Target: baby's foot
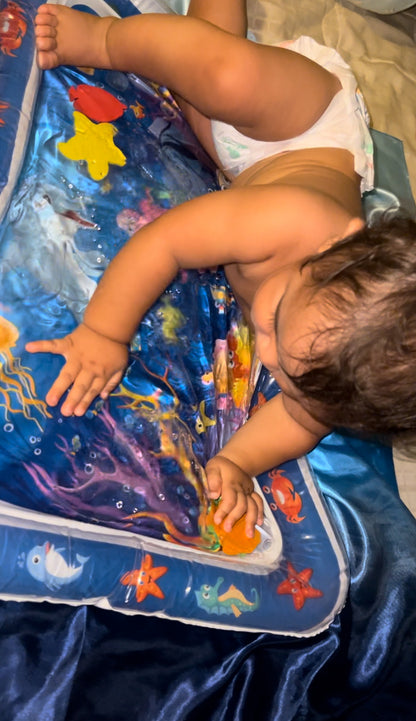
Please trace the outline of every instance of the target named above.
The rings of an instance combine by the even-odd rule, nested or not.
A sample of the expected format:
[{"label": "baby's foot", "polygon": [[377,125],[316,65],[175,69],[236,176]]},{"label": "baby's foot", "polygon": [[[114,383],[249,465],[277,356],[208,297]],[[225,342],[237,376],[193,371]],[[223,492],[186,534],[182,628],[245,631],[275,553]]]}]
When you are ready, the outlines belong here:
[{"label": "baby's foot", "polygon": [[99,68],[107,68],[111,67],[106,45],[107,30],[114,21],[113,17],[100,18],[89,13],[80,12],[64,6],[47,4],[39,6],[35,22],[35,30],[38,66],[42,69],[46,70],[62,65],[72,65]]}]

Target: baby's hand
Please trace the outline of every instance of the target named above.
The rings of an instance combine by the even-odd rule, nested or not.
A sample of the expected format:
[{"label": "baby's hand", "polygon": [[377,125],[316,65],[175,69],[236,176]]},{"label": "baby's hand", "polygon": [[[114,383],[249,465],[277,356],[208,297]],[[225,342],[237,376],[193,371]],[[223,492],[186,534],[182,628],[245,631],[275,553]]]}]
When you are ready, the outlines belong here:
[{"label": "baby's hand", "polygon": [[61,411],[64,416],[80,416],[84,414],[93,400],[99,395],[104,400],[121,380],[128,360],[128,349],[126,345],[109,339],[94,331],[81,323],[74,331],[61,339],[34,341],[26,344],[26,350],[30,352],[46,352],[63,355],[66,362],[46,396],[46,402],[51,406],[56,406],[64,393],[71,387],[70,391],[62,406]]},{"label": "baby's hand", "polygon": [[206,471],[210,497],[215,500],[221,495],[221,500],[214,517],[215,523],[219,525],[224,521],[223,526],[225,531],[230,532],[235,522],[246,513],[246,535],[251,539],[254,535],[254,526],[263,524],[263,503],[261,498],[254,490],[254,485],[250,476],[237,465],[219,453],[206,464]]}]

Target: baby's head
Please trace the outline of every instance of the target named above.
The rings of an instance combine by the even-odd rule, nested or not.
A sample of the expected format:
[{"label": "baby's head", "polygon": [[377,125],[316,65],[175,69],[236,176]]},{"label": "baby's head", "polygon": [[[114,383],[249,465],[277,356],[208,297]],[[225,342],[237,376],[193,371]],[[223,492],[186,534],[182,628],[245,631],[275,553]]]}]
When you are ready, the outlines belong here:
[{"label": "baby's head", "polygon": [[337,242],[328,249],[305,260],[300,271],[307,293],[309,313],[315,309],[315,319],[304,336],[301,352],[291,353],[292,359],[296,354],[297,367],[288,374],[290,381],[304,400],[303,404],[318,419],[329,426],[349,428],[354,431],[391,436],[409,430],[416,431],[416,221],[396,216],[391,219],[382,219],[371,226],[365,226],[353,234]]}]

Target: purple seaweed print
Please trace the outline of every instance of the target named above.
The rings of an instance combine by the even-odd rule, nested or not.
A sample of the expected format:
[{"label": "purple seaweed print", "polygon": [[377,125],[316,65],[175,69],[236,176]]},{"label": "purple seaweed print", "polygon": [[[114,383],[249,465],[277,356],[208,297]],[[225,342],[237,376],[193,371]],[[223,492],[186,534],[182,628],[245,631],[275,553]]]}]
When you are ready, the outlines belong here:
[{"label": "purple seaweed print", "polygon": [[204,486],[202,469],[193,456],[191,439],[179,418],[169,418],[158,422],[159,446],[157,450],[146,448],[144,443],[140,444],[132,434],[124,432],[105,407],[95,416],[102,428],[91,438],[74,437],[70,442],[61,435],[56,445],[62,454],[62,466],[50,472],[37,463],[25,464],[25,469],[40,492],[50,503],[58,515],[90,523],[100,524],[206,550],[217,550],[218,539],[204,523],[208,502]]}]

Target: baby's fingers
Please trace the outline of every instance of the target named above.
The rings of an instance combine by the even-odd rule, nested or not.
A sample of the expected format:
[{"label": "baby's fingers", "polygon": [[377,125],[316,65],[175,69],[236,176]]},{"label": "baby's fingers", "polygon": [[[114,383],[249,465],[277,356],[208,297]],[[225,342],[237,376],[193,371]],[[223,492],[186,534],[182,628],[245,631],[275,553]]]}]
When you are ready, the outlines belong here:
[{"label": "baby's fingers", "polygon": [[264,519],[264,510],[262,498],[257,493],[253,493],[250,497],[247,498],[247,510],[245,520],[246,537],[252,538],[254,536],[255,524],[262,526]]},{"label": "baby's fingers", "polygon": [[92,402],[101,392],[105,385],[105,379],[101,376],[97,376],[89,371],[81,370],[77,375],[74,381],[71,389],[61,408],[61,412],[64,416],[68,416],[72,415],[81,416],[85,413]]},{"label": "baby's fingers", "polygon": [[222,485],[222,479],[220,471],[215,468],[209,461],[206,466],[207,481],[209,492],[209,497],[212,499],[217,499],[221,495]]},{"label": "baby's fingers", "polygon": [[52,340],[43,340],[33,341],[26,343],[25,348],[28,352],[33,353],[46,353],[59,354],[64,355],[66,349],[66,345],[64,339],[54,339]]},{"label": "baby's fingers", "polygon": [[106,383],[100,392],[100,397],[104,400],[106,400],[110,394],[119,384],[123,377],[125,371],[117,371]]},{"label": "baby's fingers", "polygon": [[[57,405],[63,395],[73,384],[79,372],[79,366],[75,366],[74,364],[66,363],[55,380],[48,392],[45,399],[48,405],[53,407]],[[64,412],[63,415],[72,415],[72,411],[70,412]]]},{"label": "baby's fingers", "polygon": [[247,509],[247,496],[243,491],[239,490],[227,489],[223,494],[220,504],[214,516],[214,520],[219,526],[223,521],[223,527],[226,532],[230,532],[235,522],[244,515]]}]

